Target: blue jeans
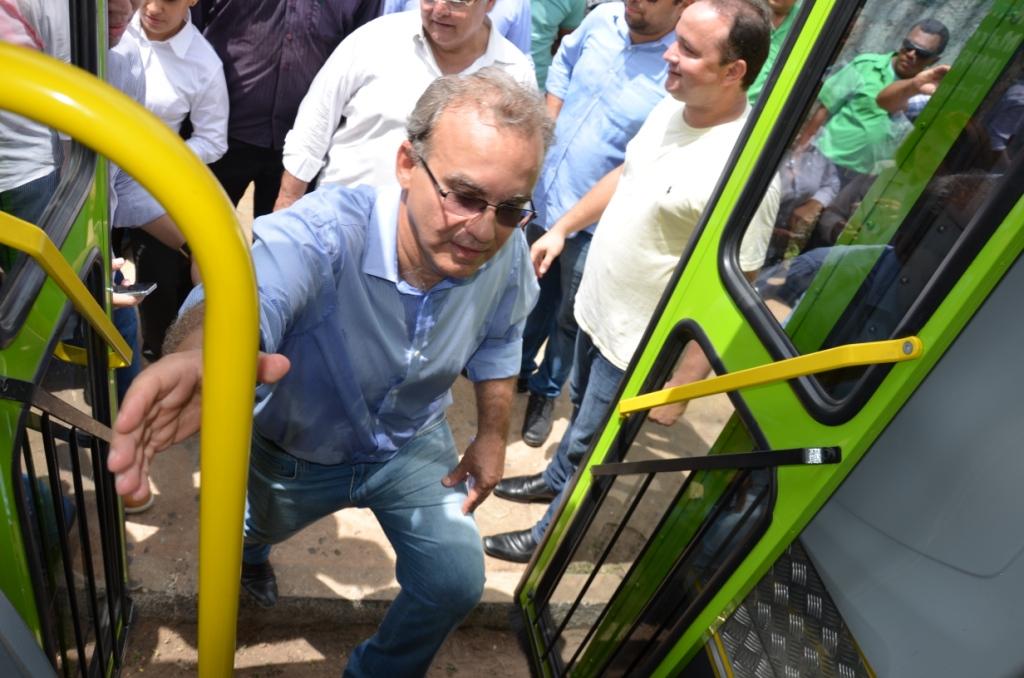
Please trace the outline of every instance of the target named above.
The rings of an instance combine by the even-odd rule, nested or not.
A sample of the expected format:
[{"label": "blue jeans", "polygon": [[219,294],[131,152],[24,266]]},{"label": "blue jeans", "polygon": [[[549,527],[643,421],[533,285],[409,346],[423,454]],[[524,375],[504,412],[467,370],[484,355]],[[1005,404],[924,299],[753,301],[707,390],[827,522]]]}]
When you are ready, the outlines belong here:
[{"label": "blue jeans", "polygon": [[[573,365],[573,354],[578,328],[574,316],[574,301],[582,276],[592,235],[586,232],[578,232],[576,236],[567,240],[563,251],[549,271],[540,280],[540,294],[524,328],[522,365],[519,373],[523,376],[530,375],[528,386],[530,392],[550,398],[558,397]],[[531,242],[543,235],[544,230],[535,224],[530,224],[529,238]],[[535,357],[546,339],[548,343],[543,360],[536,368]]]},{"label": "blue jeans", "polygon": [[[0,192],[0,210],[30,223],[38,225],[41,217],[59,183],[59,173],[55,171],[49,174],[12,189]],[[9,271],[16,259],[18,253],[5,247],[0,246],[0,267]]]},{"label": "blue jeans", "polygon": [[481,540],[475,520],[460,511],[467,492],[464,485],[446,489],[439,480],[457,465],[457,452],[447,422],[442,421],[426,429],[399,450],[395,457],[384,463],[320,465],[295,458],[260,436],[253,437],[246,510],[244,562],[257,563],[268,559],[271,544],[281,542],[322,517],[346,507],[371,508],[396,552],[396,576],[401,589],[375,634],[352,652],[344,675],[351,677],[424,675],[445,638],[477,604],[483,592],[484,566]]},{"label": "blue jeans", "polygon": [[59,184],[59,174],[56,170],[48,174],[19,186],[0,193],[0,210],[34,224],[38,224],[40,218]]},{"label": "blue jeans", "polygon": [[132,362],[126,366],[115,370],[116,385],[118,404],[122,401],[131,383],[141,370],[141,361],[138,338],[138,310],[134,307],[113,309],[112,317],[116,327],[132,351]]},{"label": "blue jeans", "polygon": [[541,520],[532,527],[532,536],[539,542],[564,498],[573,476],[596,436],[600,431],[619,388],[624,372],[604,358],[585,332],[581,331],[577,333],[570,391],[570,395],[574,408],[569,426],[560,443],[556,454],[543,473],[544,482],[558,493]]}]

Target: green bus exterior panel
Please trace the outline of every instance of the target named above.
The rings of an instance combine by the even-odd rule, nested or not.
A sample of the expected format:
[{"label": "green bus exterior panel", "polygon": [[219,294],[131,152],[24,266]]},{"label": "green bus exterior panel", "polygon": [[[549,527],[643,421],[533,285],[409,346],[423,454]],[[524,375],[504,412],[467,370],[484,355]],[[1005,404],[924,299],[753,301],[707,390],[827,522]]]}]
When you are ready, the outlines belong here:
[{"label": "green bus exterior panel", "polygon": [[[17,479],[13,472],[20,452],[19,428],[26,407],[18,402],[0,399],[0,463],[4,470],[0,484],[0,561],[5,564],[0,570],[0,586],[27,625],[42,643],[40,623],[32,586],[12,483]],[[43,285],[35,302],[16,338],[0,355],[0,377],[38,383],[69,305],[67,298],[55,283],[48,279]],[[83,272],[96,251],[106,253],[109,249],[109,229],[106,161],[101,158],[94,165],[92,186],[85,198],[84,204],[60,250],[74,270]],[[105,286],[109,285],[108,257],[102,256],[99,260],[104,263]],[[107,387],[113,389],[112,375]]]},{"label": "green bus exterior panel", "polygon": [[[894,366],[881,386],[853,419],[833,427],[812,420],[789,384],[777,384],[747,389],[742,395],[772,447],[838,446],[844,451],[842,464],[832,467],[784,467],[777,470],[777,499],[768,531],[686,631],[658,669],[657,675],[671,675],[685,666],[838,487],[942,355],[1024,247],[1024,203],[1018,202],[919,333],[926,351],[919,360]],[[673,328],[683,319],[693,319],[705,333],[724,365],[731,371],[768,363],[772,359],[736,306],[720,278],[719,243],[724,228],[792,88],[835,4],[819,1],[811,7],[800,35],[758,120],[659,319],[626,382],[622,398],[638,394]],[[898,151],[894,166],[873,188],[850,224],[860,223],[872,241],[886,242],[923,191],[934,171],[1021,42],[1024,3],[1003,1],[997,4],[965,47],[932,106]],[[677,505],[667,529],[655,536],[652,546],[622,588],[630,594],[615,599],[573,675],[596,675],[652,595],[703,517],[701,502],[694,506]],[[551,533],[520,588],[517,601],[529,620],[538,617],[531,596],[547,569],[560,540],[589,489],[591,476],[583,471],[552,528]],[[798,342],[815,351],[847,304],[832,297],[830,319],[800,328]],[[620,421],[612,416],[597,442],[585,468],[602,463],[620,429]],[[532,646],[543,649],[545,641],[531,624]],[[810,290],[801,310],[812,306]],[[790,321],[799,325],[802,311]]]},{"label": "green bus exterior panel", "polygon": [[[871,245],[888,243],[923,192],[972,115],[999,77],[1021,41],[1021,26],[1004,1],[1003,7],[994,9],[969,40],[927,111],[898,150],[893,164],[880,173],[839,239],[836,245]],[[785,329],[800,352],[818,351],[870,271],[874,261],[866,261],[863,267],[852,271],[841,256],[830,256],[812,282]],[[819,299],[827,299],[825,308]]]},{"label": "green bus exterior panel", "polygon": [[[717,274],[697,276],[694,271],[710,266],[717,270],[718,238],[705,237],[711,233],[720,233],[750,176],[759,155],[781,111],[786,96],[772,96],[766,103],[748,142],[719,199],[677,285],[649,342],[641,354],[635,368],[628,374],[622,398],[639,394],[646,376],[656,360],[662,345],[680,319],[692,316],[686,299],[702,299],[701,317],[715,318],[715,327],[702,326],[725,364],[732,365],[739,357],[733,347],[741,342],[756,349],[743,367],[767,363],[772,359],[745,325]],[[535,620],[537,615],[530,597],[550,563],[558,542],[590,487],[589,474],[583,471],[553,524],[534,565],[528,572],[519,590],[518,602],[530,620]],[[793,85],[835,3],[826,1],[814,3],[803,29],[774,88],[773,92],[788,92]],[[620,424],[616,417],[612,417],[597,441],[584,469],[603,463],[611,444],[619,434]],[[535,647],[543,647],[542,639],[534,635],[532,641]],[[736,334],[745,332],[747,336],[741,340]]]}]

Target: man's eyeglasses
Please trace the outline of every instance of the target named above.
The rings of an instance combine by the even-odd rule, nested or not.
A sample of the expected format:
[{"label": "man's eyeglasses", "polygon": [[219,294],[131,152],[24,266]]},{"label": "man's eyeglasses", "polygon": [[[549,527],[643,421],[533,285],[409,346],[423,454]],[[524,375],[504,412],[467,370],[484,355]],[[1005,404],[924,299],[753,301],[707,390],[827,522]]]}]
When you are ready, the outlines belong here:
[{"label": "man's eyeglasses", "polygon": [[904,39],[901,46],[900,51],[905,52],[915,52],[919,59],[926,60],[938,57],[940,52],[924,49],[908,39]]},{"label": "man's eyeglasses", "polygon": [[505,228],[516,228],[523,227],[533,219],[536,213],[532,208],[532,203],[528,200],[518,203],[490,203],[481,198],[456,191],[443,189],[424,160],[418,160],[424,168],[434,187],[442,199],[442,204],[445,210],[454,216],[470,219],[478,217],[490,207],[494,209],[496,222]]}]

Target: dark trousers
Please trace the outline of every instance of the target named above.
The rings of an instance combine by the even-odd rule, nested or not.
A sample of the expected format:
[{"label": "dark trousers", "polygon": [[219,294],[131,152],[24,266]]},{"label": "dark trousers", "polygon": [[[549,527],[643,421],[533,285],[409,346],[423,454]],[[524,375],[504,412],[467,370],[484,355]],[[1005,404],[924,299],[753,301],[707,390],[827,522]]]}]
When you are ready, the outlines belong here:
[{"label": "dark trousers", "polygon": [[233,139],[229,139],[229,148],[223,157],[209,166],[211,170],[225,190],[233,204],[237,205],[250,183],[255,183],[254,194],[253,216],[257,217],[271,212],[279,191],[281,178],[283,171],[281,150],[256,146]]},{"label": "dark trousers", "polygon": [[155,282],[157,287],[139,306],[143,354],[150,362],[162,356],[162,347],[166,332],[177,316],[178,310],[192,288],[190,262],[178,251],[169,248],[153,237],[138,229],[125,230],[120,250],[128,249],[136,265],[136,282],[142,283]]}]

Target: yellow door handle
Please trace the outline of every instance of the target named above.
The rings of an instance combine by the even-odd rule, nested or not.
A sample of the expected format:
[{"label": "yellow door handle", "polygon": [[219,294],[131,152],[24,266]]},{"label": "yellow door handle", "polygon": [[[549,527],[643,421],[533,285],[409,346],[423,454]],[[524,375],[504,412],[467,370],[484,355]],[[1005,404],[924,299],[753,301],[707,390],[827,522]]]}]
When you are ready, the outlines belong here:
[{"label": "yellow door handle", "polygon": [[619,412],[621,416],[668,404],[793,379],[799,377],[843,368],[875,364],[902,362],[918,358],[923,353],[923,344],[917,336],[906,338],[846,345],[735,372],[622,400],[619,405]]},{"label": "yellow door handle", "polygon": [[131,364],[132,351],[103,309],[95,300],[53,243],[43,230],[32,224],[6,213],[0,212],[0,243],[25,253],[32,257],[56,283],[72,303],[74,307],[111,347],[125,364]]}]

